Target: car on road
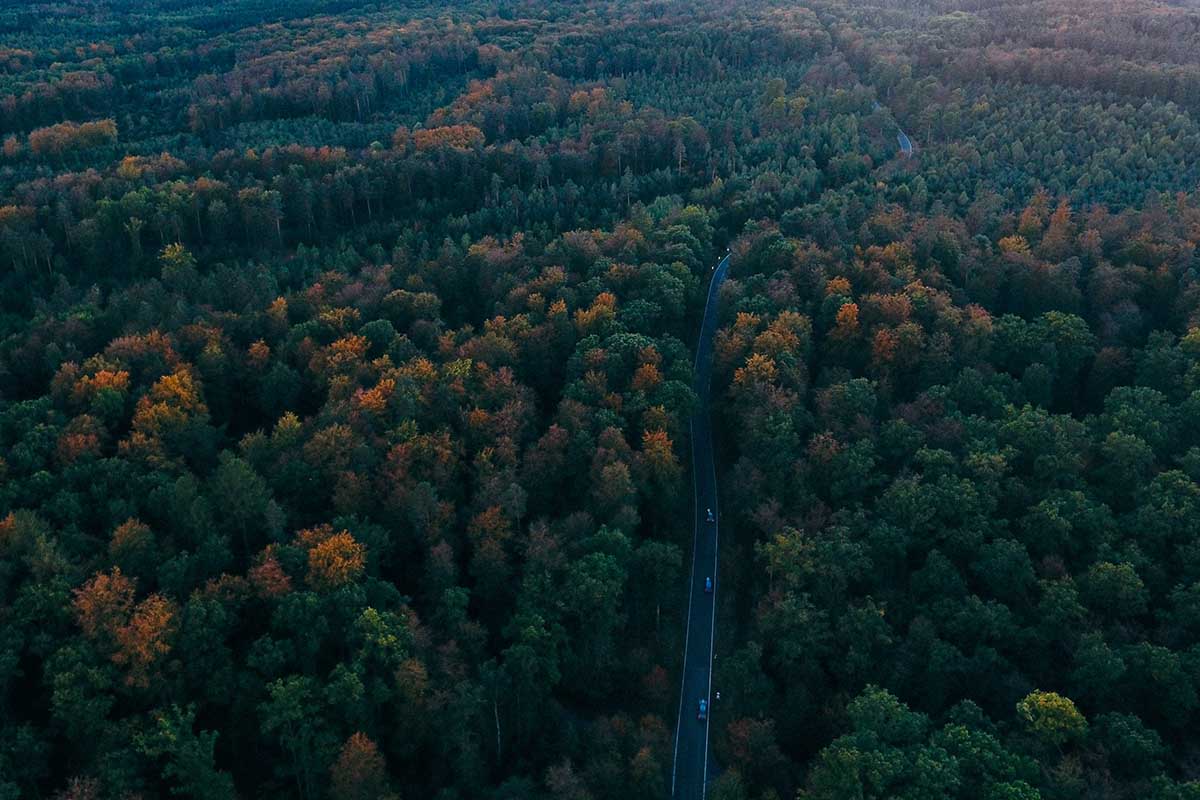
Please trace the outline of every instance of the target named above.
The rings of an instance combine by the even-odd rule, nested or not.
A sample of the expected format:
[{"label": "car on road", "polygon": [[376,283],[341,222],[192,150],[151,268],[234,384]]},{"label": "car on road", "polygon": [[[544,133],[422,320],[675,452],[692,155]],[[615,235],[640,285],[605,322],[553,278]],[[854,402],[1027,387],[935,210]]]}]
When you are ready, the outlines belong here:
[{"label": "car on road", "polygon": [[713,593],[713,581],[711,577],[705,577],[704,589],[705,593]]},{"label": "car on road", "polygon": [[704,721],[707,719],[708,707],[708,702],[704,699],[699,699],[697,718],[700,721]]},{"label": "car on road", "polygon": [[715,516],[713,510],[710,508],[706,508],[706,520],[709,524],[715,522]]}]

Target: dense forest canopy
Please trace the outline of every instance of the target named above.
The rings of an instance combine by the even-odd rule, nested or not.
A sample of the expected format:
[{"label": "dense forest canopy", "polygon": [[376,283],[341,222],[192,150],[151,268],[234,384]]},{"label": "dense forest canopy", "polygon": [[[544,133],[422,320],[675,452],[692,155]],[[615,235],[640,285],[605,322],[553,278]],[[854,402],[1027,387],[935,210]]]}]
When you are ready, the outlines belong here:
[{"label": "dense forest canopy", "polygon": [[721,291],[713,384],[723,518],[710,796],[722,800],[1200,798],[1200,9],[1166,0],[465,0],[449,3],[340,0],[30,0],[0,10],[0,798],[375,798],[619,800],[668,796],[691,539],[688,420],[696,333],[712,264],[730,247],[733,271]]}]

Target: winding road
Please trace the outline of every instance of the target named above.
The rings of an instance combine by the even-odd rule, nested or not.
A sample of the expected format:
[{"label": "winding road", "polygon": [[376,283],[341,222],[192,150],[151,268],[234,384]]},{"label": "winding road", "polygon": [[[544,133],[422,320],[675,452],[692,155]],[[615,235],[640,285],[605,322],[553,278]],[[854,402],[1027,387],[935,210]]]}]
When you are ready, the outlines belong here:
[{"label": "winding road", "polygon": [[[912,156],[914,149],[913,144],[909,136],[901,129],[897,122],[897,140],[902,154],[906,156]],[[879,102],[875,101],[873,105],[874,110],[878,111],[883,108]]]},{"label": "winding road", "polygon": [[[710,391],[713,338],[717,322],[718,292],[729,270],[730,255],[726,254],[714,270],[710,283],[694,364],[694,390],[700,403],[691,420],[692,468],[694,487],[694,540],[679,712],[677,721],[671,785],[673,798],[687,800],[704,798],[707,786],[709,719],[698,720],[698,706],[701,698],[712,707],[712,667],[715,632],[715,602],[718,589],[717,564],[719,514],[710,410]],[[713,579],[713,592],[705,592],[705,578]],[[713,510],[713,522],[707,521],[707,509]]]}]

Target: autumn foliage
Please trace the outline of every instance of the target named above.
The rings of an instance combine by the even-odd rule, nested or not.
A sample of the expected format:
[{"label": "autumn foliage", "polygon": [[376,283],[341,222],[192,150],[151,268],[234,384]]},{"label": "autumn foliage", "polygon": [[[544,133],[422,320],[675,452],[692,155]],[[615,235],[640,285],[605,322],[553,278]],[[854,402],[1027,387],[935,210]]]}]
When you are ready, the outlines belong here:
[{"label": "autumn foliage", "polygon": [[375,742],[361,732],[356,732],[345,742],[337,759],[331,769],[331,794],[337,800],[370,800],[383,799],[391,796],[387,790],[388,779],[384,759]]},{"label": "autumn foliage", "polygon": [[86,636],[95,640],[109,652],[113,663],[124,669],[126,682],[133,686],[148,687],[156,669],[171,651],[173,638],[177,627],[177,608],[173,602],[156,593],[134,604],[134,583],[115,567],[109,573],[99,573],[75,591],[74,606],[76,621]]},{"label": "autumn foliage", "polygon": [[[1192,4],[1137,0],[938,2],[595,0],[444,4],[254,0],[23,3],[0,4],[0,770],[0,798],[503,798],[609,800],[668,797],[676,725],[694,733],[697,697],[678,697],[695,533],[691,471],[695,412],[710,412],[721,506],[710,736],[711,798],[825,800],[882,798],[1179,800],[1195,797],[1200,714],[1200,386],[1200,18]],[[729,276],[714,295],[712,385],[698,396],[695,344],[715,264],[728,252]]]},{"label": "autumn foliage", "polygon": [[412,133],[412,144],[418,152],[447,148],[466,150],[476,147],[482,144],[484,140],[483,132],[471,125],[452,125],[417,130]]},{"label": "autumn foliage", "polygon": [[363,572],[366,562],[366,548],[346,530],[334,532],[332,526],[324,525],[304,530],[297,533],[297,541],[307,552],[307,582],[315,588],[328,590],[337,588],[357,579]]},{"label": "autumn foliage", "polygon": [[76,123],[66,122],[34,130],[28,134],[28,146],[33,155],[56,158],[75,152],[112,144],[117,141],[117,126],[113,120],[107,119],[93,122]]}]

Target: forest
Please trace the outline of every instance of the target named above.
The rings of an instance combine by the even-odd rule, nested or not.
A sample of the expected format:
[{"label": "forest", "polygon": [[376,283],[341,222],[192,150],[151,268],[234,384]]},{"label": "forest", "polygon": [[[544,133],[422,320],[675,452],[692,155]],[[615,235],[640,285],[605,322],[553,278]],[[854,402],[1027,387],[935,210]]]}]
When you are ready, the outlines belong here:
[{"label": "forest", "polygon": [[0,6],[0,799],[663,800],[669,796],[693,537],[689,426],[695,346],[713,264],[731,251],[714,348],[712,399],[722,513],[711,729],[712,800],[1200,800],[1200,8],[1170,0],[32,0]]}]

